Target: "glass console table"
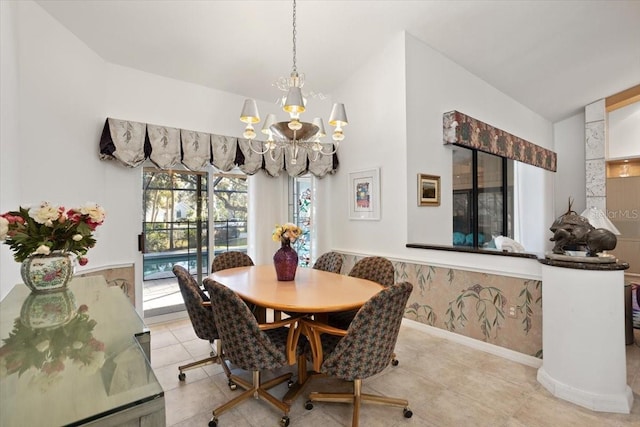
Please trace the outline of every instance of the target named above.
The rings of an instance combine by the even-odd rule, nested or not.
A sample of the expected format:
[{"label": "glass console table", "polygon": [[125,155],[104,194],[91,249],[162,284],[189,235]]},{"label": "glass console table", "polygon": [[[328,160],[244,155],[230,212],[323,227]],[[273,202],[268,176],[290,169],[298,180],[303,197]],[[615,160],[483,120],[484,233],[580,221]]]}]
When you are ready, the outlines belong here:
[{"label": "glass console table", "polygon": [[16,285],[0,303],[0,425],[4,427],[19,426],[75,426],[80,425],[103,426],[165,426],[164,393],[150,366],[149,355],[150,334],[144,323],[120,288],[108,286],[101,276],[73,278],[67,291],[33,295],[25,285]]}]

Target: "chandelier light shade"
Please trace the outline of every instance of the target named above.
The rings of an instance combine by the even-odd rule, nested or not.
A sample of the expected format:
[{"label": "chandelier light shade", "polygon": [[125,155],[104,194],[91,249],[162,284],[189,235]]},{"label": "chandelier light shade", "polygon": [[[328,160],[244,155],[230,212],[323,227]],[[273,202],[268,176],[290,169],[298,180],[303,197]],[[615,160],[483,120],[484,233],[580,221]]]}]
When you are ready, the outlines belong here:
[{"label": "chandelier light shade", "polygon": [[304,112],[305,108],[301,88],[296,86],[289,88],[283,109],[283,110],[291,114],[298,114]]},{"label": "chandelier light shade", "polygon": [[243,122],[247,123],[243,136],[248,139],[253,139],[256,135],[254,129],[252,125],[259,122],[260,120],[258,109],[255,100],[250,99],[246,99],[241,113],[240,120]]},{"label": "chandelier light shade", "polygon": [[276,86],[280,89],[286,90],[287,94],[282,100],[283,111],[289,114],[289,121],[278,121],[274,113],[268,114],[260,131],[268,138],[263,144],[263,149],[259,150],[253,147],[252,140],[256,138],[256,133],[252,125],[261,121],[256,102],[252,99],[246,99],[239,119],[247,124],[242,137],[250,140],[250,149],[259,154],[264,154],[268,152],[273,160],[275,160],[274,150],[290,149],[291,163],[295,165],[299,147],[304,147],[314,154],[310,160],[315,161],[321,155],[333,155],[337,151],[339,143],[344,139],[343,127],[348,124],[345,108],[343,103],[334,103],[328,123],[335,128],[332,135],[333,142],[326,143],[320,140],[327,135],[321,118],[314,118],[312,123],[302,121],[300,115],[305,112],[307,100],[302,90],[304,83],[304,74],[298,74],[296,66],[296,0],[293,0],[293,67],[289,79],[281,78]]},{"label": "chandelier light shade", "polygon": [[333,135],[333,139],[336,141],[340,141],[344,139],[342,127],[348,124],[346,113],[343,103],[337,103],[333,105],[329,121],[330,125],[335,127]]}]

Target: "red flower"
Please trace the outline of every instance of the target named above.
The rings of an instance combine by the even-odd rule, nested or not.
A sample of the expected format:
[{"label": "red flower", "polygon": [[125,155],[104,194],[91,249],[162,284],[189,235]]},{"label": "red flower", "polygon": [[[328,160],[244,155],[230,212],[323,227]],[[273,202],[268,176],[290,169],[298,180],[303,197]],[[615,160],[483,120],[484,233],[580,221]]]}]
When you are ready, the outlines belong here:
[{"label": "red flower", "polygon": [[23,218],[20,216],[15,216],[8,213],[0,215],[0,216],[4,217],[9,223],[9,224],[13,224],[17,223],[24,224],[25,222],[24,218]]},{"label": "red flower", "polygon": [[104,351],[105,347],[104,343],[92,337],[89,341],[88,343],[90,347],[96,351]]},{"label": "red flower", "polygon": [[80,212],[76,211],[73,209],[69,209],[69,212],[68,210],[67,215],[68,219],[75,223],[77,223],[81,222],[82,218],[82,214]]},{"label": "red flower", "polygon": [[89,261],[88,258],[84,257],[79,257],[78,259],[78,263],[82,266],[86,265],[88,262]]},{"label": "red flower", "polygon": [[90,219],[88,219],[87,218],[86,223],[91,230],[94,231],[98,226],[102,224],[101,222],[99,223],[95,222]]}]

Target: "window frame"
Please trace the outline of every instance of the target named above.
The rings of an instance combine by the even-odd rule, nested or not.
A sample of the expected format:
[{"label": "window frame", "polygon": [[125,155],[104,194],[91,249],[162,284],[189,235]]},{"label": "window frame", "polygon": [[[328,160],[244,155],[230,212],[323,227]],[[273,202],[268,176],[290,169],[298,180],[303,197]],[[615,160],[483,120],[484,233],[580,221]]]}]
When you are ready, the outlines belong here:
[{"label": "window frame", "polygon": [[[502,198],[502,207],[501,211],[502,219],[502,229],[500,234],[507,237],[513,238],[513,215],[509,216],[509,206],[513,205],[514,193],[513,189],[509,190],[509,182],[513,186],[513,175],[510,181],[509,176],[509,169],[513,173],[514,168],[509,166],[509,162],[514,162],[514,160],[508,158],[466,147],[457,146],[456,149],[461,150],[466,150],[471,152],[471,189],[456,189],[452,187],[452,212],[453,222],[452,229],[455,225],[456,203],[459,202],[460,195],[468,194],[467,204],[470,230],[465,235],[472,234],[472,242],[471,246],[464,244],[456,244],[452,241],[453,247],[470,247],[474,249],[488,249],[479,244],[480,223],[479,204],[480,194],[484,194],[490,192],[496,192],[500,194]],[[479,153],[500,159],[501,169],[499,191],[486,191],[497,187],[485,188],[480,187],[480,182],[478,174],[479,170]],[[456,173],[456,167],[452,164],[452,174],[454,180]],[[489,242],[485,239],[483,245]],[[453,229],[452,234],[457,231]]]}]

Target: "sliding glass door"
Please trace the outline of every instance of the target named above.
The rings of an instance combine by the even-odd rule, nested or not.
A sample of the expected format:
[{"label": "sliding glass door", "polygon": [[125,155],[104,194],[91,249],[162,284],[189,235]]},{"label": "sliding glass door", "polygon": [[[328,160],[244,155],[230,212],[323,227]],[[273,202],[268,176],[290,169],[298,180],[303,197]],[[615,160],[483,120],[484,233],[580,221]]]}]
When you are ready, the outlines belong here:
[{"label": "sliding glass door", "polygon": [[146,167],[143,172],[143,233],[140,240],[143,254],[144,306],[145,316],[162,314],[183,309],[182,297],[172,272],[173,264],[179,264],[186,268],[201,281],[202,275],[208,273],[209,260],[208,247],[208,212],[207,195],[208,181],[206,173],[177,170],[162,170]]}]

